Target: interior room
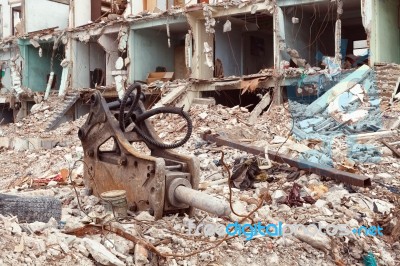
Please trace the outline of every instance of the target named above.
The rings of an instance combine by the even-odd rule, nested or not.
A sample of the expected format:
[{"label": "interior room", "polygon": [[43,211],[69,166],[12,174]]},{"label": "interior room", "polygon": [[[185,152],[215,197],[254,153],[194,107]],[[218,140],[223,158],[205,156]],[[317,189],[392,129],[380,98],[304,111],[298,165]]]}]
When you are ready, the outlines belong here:
[{"label": "interior room", "polygon": [[185,38],[189,28],[188,23],[169,23],[169,38],[166,24],[169,22],[165,21],[164,25],[154,26],[149,28],[137,29],[133,29],[133,42],[134,80],[138,80],[146,82],[150,73],[157,72],[173,72],[173,76],[172,79],[183,79],[188,77],[188,73],[185,62]]},{"label": "interior room", "polygon": [[[335,2],[323,2],[306,5],[287,7],[283,8],[285,20],[285,41],[288,48],[296,49],[302,58],[306,59],[307,62],[314,66],[321,66],[323,56],[335,57],[335,25],[337,17],[337,6]],[[354,66],[368,58],[367,35],[362,23],[361,0],[347,0],[343,2],[343,13],[340,17],[341,21],[341,52],[344,63],[348,58],[351,63]],[[284,53],[284,59],[289,61],[290,57]],[[360,54],[360,50],[355,52],[354,49],[365,49]]]},{"label": "interior room", "polygon": [[[84,88],[94,88],[100,86],[104,86],[113,84],[113,80],[111,72],[115,67],[115,62],[118,57],[118,43],[114,41],[117,39],[117,34],[111,34],[111,36],[92,37],[88,43],[84,43],[79,41],[75,41],[73,52],[76,64],[76,72],[74,80],[75,85]],[[106,45],[106,48],[102,45]],[[102,41],[100,45],[100,40]]]},{"label": "interior room", "polygon": [[25,62],[22,70],[23,76],[23,86],[27,87],[34,91],[45,91],[50,74],[53,70],[54,74],[53,82],[51,88],[51,89],[55,90],[59,88],[62,74],[62,67],[60,64],[65,57],[65,45],[59,44],[57,49],[53,51],[54,42],[40,42],[40,48],[36,48],[28,42],[29,43],[20,44],[21,55]]},{"label": "interior room", "polygon": [[[262,69],[273,67],[273,20],[270,14],[257,13],[255,14],[243,14],[232,16],[218,18],[215,29],[215,55],[216,66],[222,62],[223,73],[223,77],[247,75],[257,73]],[[214,73],[214,77],[221,77],[221,73]]]}]

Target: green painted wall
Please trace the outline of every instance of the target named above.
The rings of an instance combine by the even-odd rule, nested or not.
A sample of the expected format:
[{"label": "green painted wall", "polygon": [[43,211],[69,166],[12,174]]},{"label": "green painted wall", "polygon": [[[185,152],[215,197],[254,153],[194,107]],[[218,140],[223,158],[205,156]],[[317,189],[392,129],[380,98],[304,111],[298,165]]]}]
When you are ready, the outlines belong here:
[{"label": "green painted wall", "polygon": [[[23,79],[22,82],[23,86],[29,88],[34,91],[45,91],[47,84],[47,76],[50,72],[50,64],[51,60],[53,43],[41,43],[42,53],[42,57],[39,56],[39,48],[34,47],[28,43],[20,40],[19,44],[21,55],[24,61],[23,65],[22,74]],[[64,46],[60,45],[57,50],[54,57],[53,64],[53,70],[56,76],[56,85],[54,89],[58,89],[60,84],[62,72],[62,68],[60,64],[64,57]]]},{"label": "green painted wall", "polygon": [[375,0],[375,24],[375,39],[373,38],[375,42],[376,47],[374,52],[377,53],[374,56],[376,62],[400,63],[400,30],[398,26],[398,20],[399,0]]}]

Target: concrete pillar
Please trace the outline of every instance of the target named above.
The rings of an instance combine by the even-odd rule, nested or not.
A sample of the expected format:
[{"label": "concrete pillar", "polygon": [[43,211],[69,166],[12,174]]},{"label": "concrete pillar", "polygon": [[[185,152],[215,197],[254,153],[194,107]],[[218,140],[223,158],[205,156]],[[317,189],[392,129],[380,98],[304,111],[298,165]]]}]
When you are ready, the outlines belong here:
[{"label": "concrete pillar", "polygon": [[214,35],[206,33],[206,31],[203,20],[200,20],[196,17],[187,15],[188,21],[193,31],[193,37],[194,41],[193,45],[195,49],[193,53],[193,58],[191,64],[192,71],[191,76],[192,78],[205,79],[209,79],[213,78],[213,71],[206,63],[206,56],[204,53],[204,44],[206,41],[210,47],[214,50],[213,44],[214,42]]},{"label": "concrete pillar", "polygon": [[106,53],[107,53],[106,58],[106,85],[111,85],[114,81],[113,74],[112,76],[112,71],[115,70],[115,63],[119,56],[118,45],[119,44],[115,42],[116,36],[108,34],[104,34],[99,37],[98,42],[103,48]]},{"label": "concrete pillar", "polygon": [[274,47],[274,67],[275,71],[274,84],[275,95],[273,100],[275,104],[283,104],[283,94],[281,84],[280,76],[282,71],[280,68],[281,54],[281,50],[284,47],[281,47],[281,43],[285,38],[284,15],[282,9],[276,5],[275,6],[273,16],[273,25],[274,31],[273,35]]}]

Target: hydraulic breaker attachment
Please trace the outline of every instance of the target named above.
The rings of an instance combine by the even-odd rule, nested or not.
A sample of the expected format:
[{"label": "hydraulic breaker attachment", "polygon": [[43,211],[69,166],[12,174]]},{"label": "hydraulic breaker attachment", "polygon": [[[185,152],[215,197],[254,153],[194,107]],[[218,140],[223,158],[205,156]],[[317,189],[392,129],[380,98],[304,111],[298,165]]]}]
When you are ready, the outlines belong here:
[{"label": "hydraulic breaker attachment", "polygon": [[[162,107],[146,111],[143,104],[144,98],[140,85],[135,83],[129,87],[122,101],[107,103],[98,91],[91,96],[91,108],[86,122],[79,130],[78,134],[84,150],[84,184],[99,198],[101,193],[112,190],[125,190],[129,208],[134,211],[149,210],[158,220],[164,215],[172,213],[185,213],[192,215],[194,207],[222,216],[230,215],[230,209],[227,203],[197,190],[199,183],[199,163],[196,157],[183,155],[169,149],[183,145],[190,137],[192,130],[192,123],[189,115],[180,108],[172,107]],[[164,144],[157,134],[148,118],[161,113],[181,115],[187,122],[187,132],[183,139],[175,143],[169,144]],[[144,154],[136,150],[133,146],[133,142],[144,142],[151,151],[150,155]]]}]

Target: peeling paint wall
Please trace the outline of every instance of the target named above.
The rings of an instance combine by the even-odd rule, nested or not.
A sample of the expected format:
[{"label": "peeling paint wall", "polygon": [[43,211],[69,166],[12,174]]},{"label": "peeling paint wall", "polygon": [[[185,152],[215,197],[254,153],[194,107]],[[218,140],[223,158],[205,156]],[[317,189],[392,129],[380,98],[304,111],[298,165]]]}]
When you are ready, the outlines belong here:
[{"label": "peeling paint wall", "polygon": [[3,87],[8,90],[10,90],[12,85],[11,81],[11,77],[10,62],[11,58],[15,57],[15,55],[19,53],[19,50],[17,46],[3,50],[0,50],[0,70],[4,72],[4,76],[1,79],[2,87]]},{"label": "peeling paint wall", "polygon": [[191,78],[207,79],[211,79],[213,76],[213,70],[206,63],[206,56],[203,52],[204,46],[204,41],[212,45],[214,40],[214,35],[206,33],[205,20],[198,20],[196,17],[188,16],[188,21],[193,33],[193,45],[194,51],[192,61],[192,73]]}]

